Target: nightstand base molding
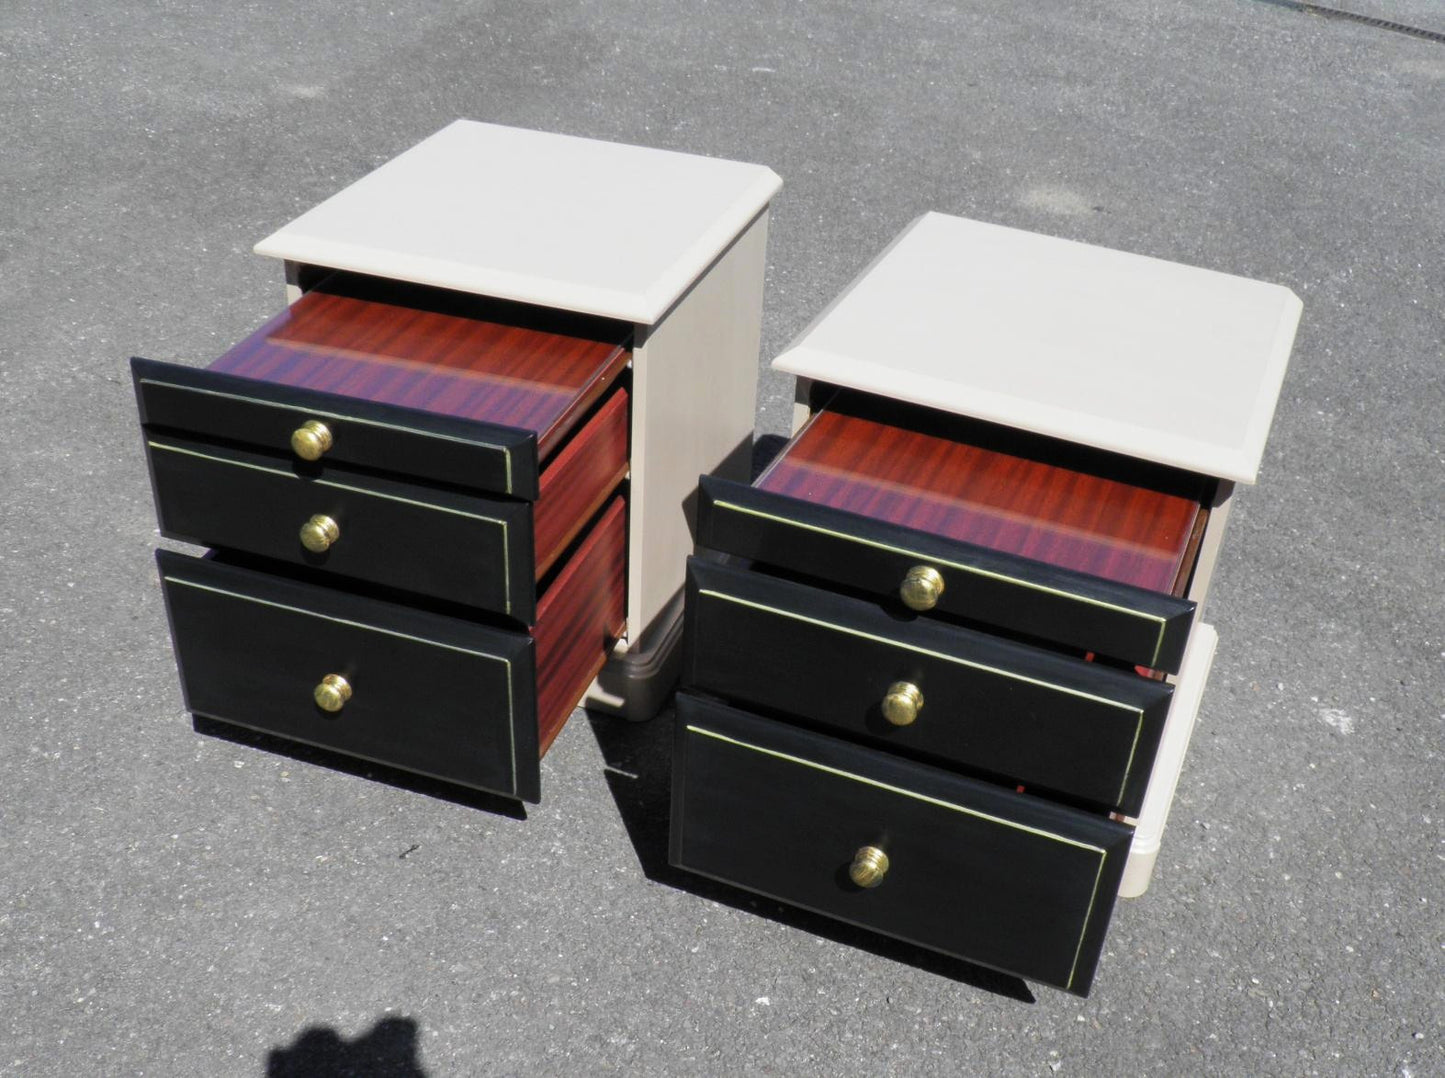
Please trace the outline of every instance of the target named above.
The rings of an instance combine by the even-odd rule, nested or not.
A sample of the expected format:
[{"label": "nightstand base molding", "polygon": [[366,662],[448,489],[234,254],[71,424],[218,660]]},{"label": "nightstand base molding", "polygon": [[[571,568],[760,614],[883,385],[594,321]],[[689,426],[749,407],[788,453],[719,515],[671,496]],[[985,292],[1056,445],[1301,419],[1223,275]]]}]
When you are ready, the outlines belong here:
[{"label": "nightstand base molding", "polygon": [[658,616],[651,631],[638,643],[629,648],[620,642],[583,698],[583,706],[635,722],[648,721],[660,712],[677,683],[681,672],[683,657],[683,596],[681,592]]}]

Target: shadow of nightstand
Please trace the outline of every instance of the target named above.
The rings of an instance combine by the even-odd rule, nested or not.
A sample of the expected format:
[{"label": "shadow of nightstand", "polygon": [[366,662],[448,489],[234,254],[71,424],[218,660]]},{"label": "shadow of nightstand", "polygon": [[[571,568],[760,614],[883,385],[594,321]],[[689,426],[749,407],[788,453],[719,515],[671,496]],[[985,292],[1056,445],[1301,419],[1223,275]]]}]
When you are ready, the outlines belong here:
[{"label": "shadow of nightstand", "polygon": [[522,802],[442,780],[203,717],[193,715],[193,727],[197,733],[345,774],[384,784],[453,804],[519,820],[527,820],[527,812]]}]

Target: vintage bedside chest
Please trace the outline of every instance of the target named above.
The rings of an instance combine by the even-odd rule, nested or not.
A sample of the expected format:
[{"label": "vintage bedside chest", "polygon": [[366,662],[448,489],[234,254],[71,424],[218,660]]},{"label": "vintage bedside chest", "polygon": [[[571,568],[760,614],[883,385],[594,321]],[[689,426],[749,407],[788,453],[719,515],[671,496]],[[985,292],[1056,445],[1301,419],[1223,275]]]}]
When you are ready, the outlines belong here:
[{"label": "vintage bedside chest", "polygon": [[693,548],[687,508],[700,471],[747,476],[753,418],[768,204],[781,183],[763,167],[459,120],[279,230],[256,249],[285,261],[289,307],[205,369],[134,359],[132,367],[162,534],[213,549],[204,559],[163,551],[158,556],[186,702],[192,712],[532,802],[540,797],[539,758],[580,700],[642,719],[657,710],[675,672],[685,555]]},{"label": "vintage bedside chest", "polygon": [[878,931],[1084,995],[1092,984],[1116,894],[1137,895],[1147,886],[1218,637],[1200,617],[1235,485],[1254,481],[1302,306],[1282,287],[934,213],[915,221],[774,364],[798,377],[797,433],[755,485],[704,478],[699,513],[699,544],[716,554],[690,562],[684,687],[679,695],[670,857],[676,865]]}]

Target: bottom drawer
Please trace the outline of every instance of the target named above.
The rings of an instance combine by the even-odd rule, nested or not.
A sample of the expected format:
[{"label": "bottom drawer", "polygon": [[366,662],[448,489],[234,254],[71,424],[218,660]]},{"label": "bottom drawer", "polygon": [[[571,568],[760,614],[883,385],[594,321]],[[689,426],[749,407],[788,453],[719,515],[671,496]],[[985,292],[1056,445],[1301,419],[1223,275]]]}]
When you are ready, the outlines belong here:
[{"label": "bottom drawer", "polygon": [[1119,823],[769,720],[685,693],[677,697],[677,737],[671,829],[671,860],[674,865],[902,939],[1083,995],[1092,983],[1133,831]]},{"label": "bottom drawer", "polygon": [[[539,781],[533,640],[523,632],[512,633],[203,559],[161,551],[158,558],[187,708],[194,713],[501,794],[536,801]],[[330,697],[335,711],[324,710],[313,695],[323,678],[344,677],[350,698]]]}]

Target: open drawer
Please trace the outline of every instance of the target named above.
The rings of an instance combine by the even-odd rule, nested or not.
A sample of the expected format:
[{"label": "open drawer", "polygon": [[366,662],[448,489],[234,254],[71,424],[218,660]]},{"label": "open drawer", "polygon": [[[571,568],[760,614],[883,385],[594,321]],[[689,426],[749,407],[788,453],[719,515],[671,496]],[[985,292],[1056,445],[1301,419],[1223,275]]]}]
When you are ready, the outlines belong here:
[{"label": "open drawer", "polygon": [[335,275],[204,370],[137,359],[132,366],[161,531],[170,538],[304,567],[338,582],[355,581],[462,603],[531,624],[537,613],[537,585],[627,474],[630,400],[624,378],[628,326],[549,312],[547,320],[526,308],[349,275]]},{"label": "open drawer", "polygon": [[753,487],[707,478],[702,483],[698,523],[700,545],[873,596],[896,608],[980,624],[1151,669],[1176,672],[1184,654],[1196,604],[1184,597],[1207,519],[1211,480],[876,398],[840,393],[801,430]]},{"label": "open drawer", "polygon": [[865,600],[694,557],[688,566],[686,684],[747,706],[786,714],[825,730],[939,764],[970,769],[1006,783],[1023,785],[1128,815],[1139,812],[1174,690],[1168,683],[926,618],[900,622]]}]

